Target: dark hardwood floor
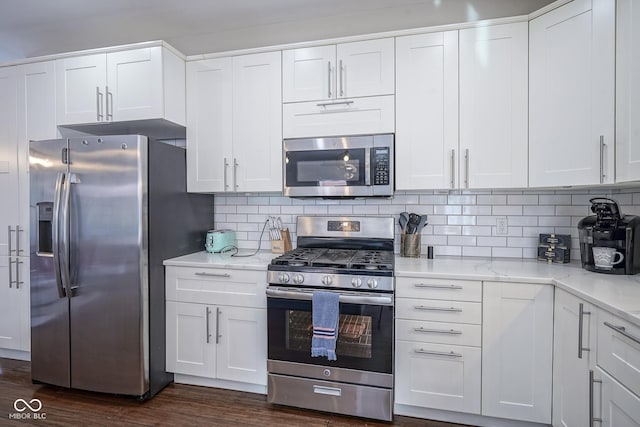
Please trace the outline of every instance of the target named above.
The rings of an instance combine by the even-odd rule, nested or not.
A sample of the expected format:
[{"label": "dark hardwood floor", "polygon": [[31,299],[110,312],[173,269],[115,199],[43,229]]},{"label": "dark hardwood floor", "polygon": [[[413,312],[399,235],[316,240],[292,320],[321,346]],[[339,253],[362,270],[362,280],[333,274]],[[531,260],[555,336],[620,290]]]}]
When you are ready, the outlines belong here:
[{"label": "dark hardwood floor", "polygon": [[[133,399],[104,394],[65,389],[51,386],[35,385],[31,382],[29,362],[0,358],[0,425],[79,426],[257,426],[263,427],[274,426],[334,427],[351,426],[454,427],[458,425],[399,416],[395,416],[392,424],[268,404],[264,395],[177,384],[171,384],[149,401],[141,403]],[[10,415],[18,413],[14,408],[15,399],[23,399],[27,402],[35,398],[42,402],[42,408],[37,414],[46,414],[46,419],[9,419]],[[31,415],[28,409],[22,413]]]}]

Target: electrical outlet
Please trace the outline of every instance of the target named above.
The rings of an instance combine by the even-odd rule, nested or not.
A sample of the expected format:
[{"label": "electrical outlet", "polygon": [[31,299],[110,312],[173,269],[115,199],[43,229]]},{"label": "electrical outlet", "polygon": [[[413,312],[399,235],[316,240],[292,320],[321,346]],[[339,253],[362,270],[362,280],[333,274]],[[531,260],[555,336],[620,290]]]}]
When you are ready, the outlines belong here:
[{"label": "electrical outlet", "polygon": [[496,235],[507,235],[508,233],[508,228],[507,217],[503,216],[496,218]]}]

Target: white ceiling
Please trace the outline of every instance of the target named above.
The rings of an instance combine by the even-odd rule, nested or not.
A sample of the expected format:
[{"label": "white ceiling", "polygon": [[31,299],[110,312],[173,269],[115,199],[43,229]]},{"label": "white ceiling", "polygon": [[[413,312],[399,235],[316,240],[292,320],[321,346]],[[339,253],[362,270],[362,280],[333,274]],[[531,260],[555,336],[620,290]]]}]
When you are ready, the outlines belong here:
[{"label": "white ceiling", "polygon": [[5,61],[65,52],[154,40],[165,40],[186,55],[217,52],[380,32],[529,14],[554,0],[181,0],[0,0],[0,61]]}]

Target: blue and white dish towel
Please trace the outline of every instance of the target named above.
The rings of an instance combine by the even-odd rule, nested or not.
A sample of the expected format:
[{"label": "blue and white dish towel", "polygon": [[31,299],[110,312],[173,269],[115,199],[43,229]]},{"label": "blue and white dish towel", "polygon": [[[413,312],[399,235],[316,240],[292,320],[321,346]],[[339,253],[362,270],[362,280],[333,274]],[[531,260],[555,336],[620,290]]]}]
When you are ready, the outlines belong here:
[{"label": "blue and white dish towel", "polygon": [[338,329],[339,309],[339,294],[331,292],[314,291],[312,295],[312,309],[313,331],[311,353],[311,357],[326,356],[328,360],[337,360],[335,349]]}]

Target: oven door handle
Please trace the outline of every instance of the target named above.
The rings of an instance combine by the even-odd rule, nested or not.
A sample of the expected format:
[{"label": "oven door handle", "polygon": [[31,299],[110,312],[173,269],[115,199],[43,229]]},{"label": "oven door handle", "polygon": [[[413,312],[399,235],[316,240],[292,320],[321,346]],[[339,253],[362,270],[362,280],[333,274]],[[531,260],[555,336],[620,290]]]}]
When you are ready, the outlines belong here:
[{"label": "oven door handle", "polygon": [[[389,306],[393,306],[393,296],[383,296],[367,294],[363,295],[358,295],[358,293],[350,293],[348,294],[339,292],[339,302],[345,303],[356,304],[382,305]],[[286,299],[307,300],[312,300],[312,291],[287,289],[286,291],[278,288],[274,289],[268,288],[266,292],[267,297]]]}]

